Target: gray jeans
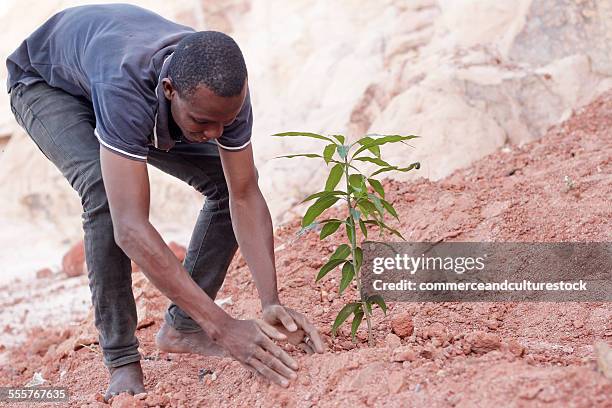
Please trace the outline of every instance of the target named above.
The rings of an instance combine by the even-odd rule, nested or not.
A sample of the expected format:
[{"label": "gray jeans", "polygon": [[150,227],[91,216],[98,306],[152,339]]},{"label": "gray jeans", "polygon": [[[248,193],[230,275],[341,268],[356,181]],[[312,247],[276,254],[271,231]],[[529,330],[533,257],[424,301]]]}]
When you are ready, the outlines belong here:
[{"label": "gray jeans", "polygon": [[[99,155],[100,145],[94,133],[95,118],[91,103],[85,99],[77,97],[41,82],[26,86],[18,83],[11,92],[11,108],[17,120],[44,154],[61,172],[80,197],[83,209],[82,214],[86,260],[96,324],[105,364],[109,367],[116,367],[140,360],[136,335],[137,314],[131,284],[131,269],[130,260],[114,241],[113,226],[101,173]],[[193,144],[178,144],[168,152],[149,147],[148,163],[184,181],[206,196],[204,207],[200,212],[188,247],[184,265],[196,283],[213,299],[222,285],[229,265],[238,247],[232,227],[229,208],[229,195],[219,156],[218,148],[215,143]],[[183,311],[172,303],[164,319],[178,331],[195,332],[202,329]]]}]

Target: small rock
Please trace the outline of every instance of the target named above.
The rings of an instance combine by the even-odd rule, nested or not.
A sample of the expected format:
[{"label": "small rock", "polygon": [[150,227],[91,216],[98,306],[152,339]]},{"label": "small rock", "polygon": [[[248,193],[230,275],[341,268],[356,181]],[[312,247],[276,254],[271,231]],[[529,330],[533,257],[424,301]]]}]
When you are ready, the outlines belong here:
[{"label": "small rock", "polygon": [[112,408],[144,408],[145,406],[143,401],[135,399],[133,396],[127,393],[122,393],[112,398],[109,402]]},{"label": "small rock", "polygon": [[85,258],[84,242],[82,240],[72,246],[72,247],[64,256],[62,260],[62,269],[65,274],[69,277],[74,277],[79,276],[84,274],[86,269],[84,266]]},{"label": "small rock", "polygon": [[403,312],[393,317],[391,321],[392,330],[396,334],[401,338],[407,337],[411,335],[414,331],[414,327],[412,317],[409,312]]},{"label": "small rock", "polygon": [[596,343],[594,347],[598,370],[608,379],[612,379],[612,349],[606,343],[599,341],[601,342]]},{"label": "small rock", "polygon": [[584,326],[584,322],[580,320],[574,320],[573,322],[573,326],[577,329],[579,329],[583,327]]},{"label": "small rock", "polygon": [[391,394],[395,394],[399,392],[404,384],[404,376],[402,372],[395,371],[395,372],[390,373],[387,379],[389,391]]},{"label": "small rock", "polygon": [[172,396],[173,399],[179,402],[183,402],[183,403],[187,401],[187,397],[184,391],[176,391]]},{"label": "small rock", "polygon": [[401,346],[401,339],[396,335],[392,333],[390,333],[386,336],[385,341],[386,347],[392,350],[394,350],[399,347]]},{"label": "small rock", "polygon": [[154,407],[157,406],[165,406],[169,405],[170,401],[168,397],[165,395],[154,394],[148,393],[146,398],[145,401],[146,406]]},{"label": "small rock", "polygon": [[472,351],[478,354],[483,354],[487,353],[491,351],[500,349],[501,345],[501,340],[499,336],[495,334],[478,331],[466,335],[465,340],[469,344]]},{"label": "small rock", "polygon": [[519,343],[516,340],[512,339],[508,341],[507,346],[508,351],[517,357],[521,357],[524,353],[525,348]]},{"label": "small rock", "polygon": [[425,339],[430,338],[436,340],[436,343],[442,344],[453,337],[449,335],[447,328],[443,324],[436,322],[426,328],[423,332],[423,336]]},{"label": "small rock", "polygon": [[101,393],[97,392],[93,394],[92,394],[89,399],[89,402],[98,402],[105,403],[104,397]]},{"label": "small rock", "polygon": [[49,268],[45,268],[38,270],[36,273],[36,278],[39,279],[46,279],[50,278],[53,274],[52,270]]},{"label": "small rock", "polygon": [[418,358],[418,353],[410,346],[400,346],[394,350],[392,357],[392,361],[399,362],[410,361],[414,361]]},{"label": "small rock", "polygon": [[495,319],[490,319],[485,322],[485,323],[488,328],[492,330],[496,330],[499,326],[499,321]]}]

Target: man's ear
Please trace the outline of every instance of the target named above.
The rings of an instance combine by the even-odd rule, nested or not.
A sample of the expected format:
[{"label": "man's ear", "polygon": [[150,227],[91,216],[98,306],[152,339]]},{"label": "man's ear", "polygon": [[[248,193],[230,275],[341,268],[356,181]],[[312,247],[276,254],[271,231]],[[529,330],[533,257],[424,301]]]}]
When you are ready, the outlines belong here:
[{"label": "man's ear", "polygon": [[172,82],[170,78],[163,78],[162,81],[163,91],[165,96],[167,100],[172,100],[175,92],[176,92],[173,86]]}]

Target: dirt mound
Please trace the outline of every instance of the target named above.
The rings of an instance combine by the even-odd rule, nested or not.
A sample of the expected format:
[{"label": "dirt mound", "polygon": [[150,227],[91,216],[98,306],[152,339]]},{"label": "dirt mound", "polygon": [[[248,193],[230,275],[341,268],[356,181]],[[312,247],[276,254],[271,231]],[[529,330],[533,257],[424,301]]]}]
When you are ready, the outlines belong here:
[{"label": "dirt mound", "polygon": [[[314,284],[315,271],[335,248],[335,242],[320,242],[313,232],[296,239],[299,219],[276,230],[276,255],[281,299],[289,306],[306,313],[322,331],[328,346],[327,354],[308,357],[287,346],[300,363],[299,377],[288,390],[267,384],[230,359],[209,358],[159,353],[153,339],[168,301],[137,271],[133,281],[139,310],[139,332],[148,395],[123,401],[136,406],[304,406],[567,406],[602,407],[611,405],[612,382],[597,370],[594,343],[612,343],[612,305],[605,303],[402,303],[391,304],[386,318],[378,309],[374,315],[376,347],[368,348],[363,328],[352,344],[348,328],[342,328],[335,340],[330,337],[330,325],[338,310],[355,294],[336,295],[338,276],[331,274],[318,284]],[[409,183],[386,181],[389,198],[403,218],[398,228],[411,241],[609,241],[612,233],[610,199],[612,195],[612,93],[608,93],[536,142],[495,153],[437,183],[423,180]],[[51,384],[70,388],[72,406],[103,406],[99,399],[107,380],[90,317],[78,327],[37,330],[22,347],[10,350],[9,361],[0,368],[0,385],[24,385],[38,371]],[[224,308],[234,316],[254,317],[261,306],[244,260],[238,254],[231,266],[229,276],[219,296],[234,299]]]}]

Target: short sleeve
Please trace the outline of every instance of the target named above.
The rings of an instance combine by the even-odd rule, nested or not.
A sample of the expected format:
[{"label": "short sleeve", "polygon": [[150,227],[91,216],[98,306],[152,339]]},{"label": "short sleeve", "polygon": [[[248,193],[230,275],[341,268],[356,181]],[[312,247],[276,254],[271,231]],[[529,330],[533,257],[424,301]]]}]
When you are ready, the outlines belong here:
[{"label": "short sleeve", "polygon": [[149,137],[152,133],[155,122],[155,106],[143,95],[133,90],[127,90],[114,86],[102,83],[92,84],[92,102],[96,119],[95,135],[103,146],[129,159],[141,161],[146,161],[148,152]]},{"label": "short sleeve", "polygon": [[225,127],[222,136],[216,140],[217,145],[225,150],[236,151],[242,150],[250,144],[253,124],[253,117],[250,99],[250,91],[248,90],[241,110],[233,123]]}]

